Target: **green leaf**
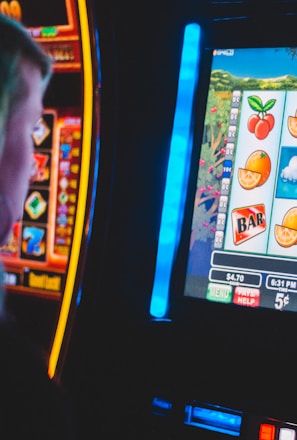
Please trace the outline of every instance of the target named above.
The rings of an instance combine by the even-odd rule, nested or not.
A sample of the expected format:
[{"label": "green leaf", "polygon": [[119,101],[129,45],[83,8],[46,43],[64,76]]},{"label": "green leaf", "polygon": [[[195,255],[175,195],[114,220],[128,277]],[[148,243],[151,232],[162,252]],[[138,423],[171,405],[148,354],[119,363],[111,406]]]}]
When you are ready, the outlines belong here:
[{"label": "green leaf", "polygon": [[263,104],[261,98],[255,95],[251,96],[250,95],[247,99],[249,104],[252,109],[253,110],[259,112],[263,112]]},{"label": "green leaf", "polygon": [[263,108],[263,112],[266,112],[271,109],[274,105],[276,101],[276,99],[271,99],[267,101]]}]

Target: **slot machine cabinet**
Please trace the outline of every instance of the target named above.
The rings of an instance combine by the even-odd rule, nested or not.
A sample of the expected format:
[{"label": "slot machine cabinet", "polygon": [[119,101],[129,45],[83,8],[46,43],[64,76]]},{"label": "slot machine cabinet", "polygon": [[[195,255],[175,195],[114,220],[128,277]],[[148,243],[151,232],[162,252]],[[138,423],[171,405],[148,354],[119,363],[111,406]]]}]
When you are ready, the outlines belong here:
[{"label": "slot machine cabinet", "polygon": [[[177,202],[176,239],[169,243],[168,235],[160,237],[151,310],[157,321],[151,323],[151,345],[162,361],[155,366],[155,376],[150,388],[162,390],[157,396],[153,394],[151,409],[153,416],[158,422],[184,438],[222,439],[227,438],[280,440],[297,437],[294,360],[296,353],[296,308],[295,303],[296,251],[293,243],[284,242],[279,233],[285,230],[287,218],[294,210],[296,200],[293,180],[284,176],[285,164],[295,155],[295,139],[290,106],[296,84],[296,59],[292,55],[297,35],[291,34],[292,41],[276,28],[294,28],[296,20],[296,5],[292,3],[275,2],[269,13],[270,30],[260,42],[253,38],[265,21],[266,10],[245,9],[242,1],[241,14],[194,21],[190,41],[201,32],[200,43],[197,47],[201,57],[196,71],[199,77],[189,121],[194,130],[185,145],[193,145],[190,170],[184,169],[185,174],[180,182],[181,188],[188,188],[186,200],[176,198],[176,184],[170,200]],[[261,171],[262,182],[249,186],[242,179],[242,175],[251,171],[247,157],[255,155],[255,151],[271,157],[272,170],[270,184],[265,186],[265,172]],[[267,124],[267,133],[260,133],[251,127],[251,113],[255,112],[254,99],[261,104],[259,120],[267,118],[266,114],[274,113],[279,122],[272,126]],[[259,221],[262,214],[257,209],[266,208],[267,227]],[[161,229],[174,221],[173,211],[166,224],[164,207]],[[172,254],[172,266],[166,283],[166,265]],[[293,80],[294,85],[289,86],[277,81]],[[285,56],[282,64],[276,61],[282,52]],[[283,75],[277,75],[276,65],[283,69]],[[242,168],[237,164],[246,159],[247,166]],[[265,243],[261,251],[257,246],[264,238]],[[271,108],[283,101],[281,110]],[[188,70],[190,62],[189,50],[186,57]],[[285,219],[276,221],[276,212]],[[254,198],[257,194],[262,203],[257,204]],[[166,305],[162,312],[162,299],[166,298]],[[236,53],[244,56],[235,62]],[[229,78],[233,84],[233,89],[227,85]],[[271,126],[276,131],[269,137]],[[246,2],[247,6],[256,6],[253,2]],[[181,169],[181,154],[179,154],[179,169]],[[250,276],[256,276],[258,280],[251,281]],[[282,156],[289,151],[289,159]],[[277,382],[275,377],[286,378]],[[237,34],[237,42],[231,38]],[[296,234],[290,229],[285,232]],[[179,230],[179,220],[183,225]]]},{"label": "slot machine cabinet", "polygon": [[33,132],[34,148],[34,167],[21,221],[14,226],[13,233],[8,245],[1,249],[1,255],[5,268],[5,279],[7,290],[7,307],[28,333],[41,347],[48,357],[50,377],[58,376],[58,370],[62,362],[62,353],[66,348],[71,325],[79,299],[81,280],[87,246],[87,240],[91,229],[92,215],[99,157],[99,49],[96,45],[96,32],[90,4],[83,0],[69,0],[44,3],[23,0],[0,3],[1,12],[22,22],[33,37],[53,59],[53,76],[44,99],[44,111]]},{"label": "slot machine cabinet", "polygon": [[[182,293],[192,216],[187,216],[185,230],[181,235],[182,246],[175,255],[173,271],[163,291],[168,289],[170,295],[165,314],[157,313],[152,302],[150,317],[148,293],[153,291],[154,258],[158,240],[156,231],[161,224],[161,208],[165,185],[164,173],[174,115],[175,98],[182,43],[183,30],[188,23],[200,21],[202,13],[202,26],[209,24],[208,45],[212,47],[234,48],[234,34],[242,47],[261,43],[253,37],[256,29],[262,36],[261,45],[290,47],[289,35],[276,31],[281,28],[293,29],[295,18],[293,1],[285,6],[279,2],[269,13],[263,8],[257,16],[255,2],[221,2],[211,2],[213,7],[200,12],[193,4],[187,9],[187,19],[177,14],[171,22],[164,13],[159,22],[153,13],[145,15],[145,21],[130,27],[128,17],[130,11],[122,9],[117,16],[117,35],[120,87],[119,109],[121,124],[117,127],[118,161],[114,184],[114,201],[112,206],[107,264],[116,276],[107,276],[105,292],[101,292],[98,309],[91,304],[93,320],[84,349],[78,352],[76,359],[84,352],[86,362],[80,370],[89,372],[83,384],[84,390],[77,391],[84,406],[86,397],[92,401],[91,408],[83,422],[83,427],[93,423],[101,434],[129,432],[144,438],[145,433],[151,438],[186,438],[223,439],[236,437],[252,440],[294,438],[296,418],[294,358],[296,343],[296,313],[257,308],[184,297]],[[210,61],[209,56],[203,65],[199,98],[195,103],[197,113],[203,120],[209,83]],[[191,188],[189,195],[192,210],[196,188],[197,176],[194,171],[190,176]],[[197,133],[197,154],[191,157],[197,173],[199,139],[203,138],[202,131]],[[273,27],[263,35],[263,16]],[[100,351],[102,362],[97,363],[92,353]],[[199,117],[192,126],[204,126]],[[204,192],[214,190],[205,186]],[[163,18],[166,25],[160,26]],[[219,428],[212,431],[209,426]],[[135,73],[141,72],[140,79]]]}]

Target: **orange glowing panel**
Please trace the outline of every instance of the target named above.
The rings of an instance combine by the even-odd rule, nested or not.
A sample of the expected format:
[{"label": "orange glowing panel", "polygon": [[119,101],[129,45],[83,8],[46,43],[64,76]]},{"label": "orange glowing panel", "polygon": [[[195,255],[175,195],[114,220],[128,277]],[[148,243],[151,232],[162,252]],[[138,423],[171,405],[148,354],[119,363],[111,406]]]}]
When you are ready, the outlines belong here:
[{"label": "orange glowing panel", "polygon": [[260,427],[259,436],[259,440],[274,440],[275,438],[275,432],[276,430],[274,425],[266,424],[261,424]]}]

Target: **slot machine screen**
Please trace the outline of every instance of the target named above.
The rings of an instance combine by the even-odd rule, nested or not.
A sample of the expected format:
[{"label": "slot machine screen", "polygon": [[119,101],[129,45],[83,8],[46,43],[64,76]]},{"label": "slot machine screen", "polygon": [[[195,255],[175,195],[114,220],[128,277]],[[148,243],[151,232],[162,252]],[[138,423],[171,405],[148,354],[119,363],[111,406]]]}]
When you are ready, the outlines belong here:
[{"label": "slot machine screen", "polygon": [[[31,7],[28,1],[24,1],[19,4],[18,18],[27,28],[30,33],[53,58],[53,76],[45,96],[43,115],[37,123],[32,134],[34,145],[32,172],[29,190],[24,206],[23,215],[20,221],[15,224],[9,243],[0,250],[6,272],[5,281],[8,291],[18,293],[54,299],[60,299],[64,292],[78,214],[79,196],[82,185],[82,174],[84,170],[91,172],[88,164],[84,163],[83,146],[83,106],[82,91],[83,59],[81,55],[77,5],[72,0],[60,2],[55,1],[47,5]],[[14,12],[10,4],[10,13]]]},{"label": "slot machine screen", "polygon": [[28,0],[21,0],[22,14],[22,20],[24,24],[28,27],[32,27],[65,25],[69,25],[69,18],[67,13],[67,9],[66,5],[67,1],[54,0],[48,3],[36,3],[32,9],[32,3]]},{"label": "slot machine screen", "polygon": [[37,124],[33,132],[34,148],[32,172],[29,191],[27,196],[21,221],[15,224],[11,238],[8,244],[1,249],[1,255],[6,268],[6,283],[9,290],[16,289],[20,292],[52,297],[59,297],[63,290],[69,254],[71,247],[74,222],[75,218],[79,178],[81,150],[81,124],[80,117],[58,115],[56,109],[46,109]]},{"label": "slot machine screen", "polygon": [[191,232],[189,243],[184,293],[185,297],[238,306],[297,312],[297,306],[297,82],[297,49],[293,47],[275,47],[252,48],[217,48],[211,52],[211,66],[201,144],[193,147],[200,151],[197,161],[192,203]]}]

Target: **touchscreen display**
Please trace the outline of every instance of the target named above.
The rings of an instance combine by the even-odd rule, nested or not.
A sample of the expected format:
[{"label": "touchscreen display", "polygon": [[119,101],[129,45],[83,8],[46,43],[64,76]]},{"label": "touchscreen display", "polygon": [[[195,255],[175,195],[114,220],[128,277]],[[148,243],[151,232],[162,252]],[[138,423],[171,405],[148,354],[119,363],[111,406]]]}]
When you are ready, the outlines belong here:
[{"label": "touchscreen display", "polygon": [[239,49],[218,49],[213,51],[213,55],[198,171],[191,232],[185,289],[186,296],[250,307],[261,307],[279,310],[297,311],[297,48],[243,48]]}]

